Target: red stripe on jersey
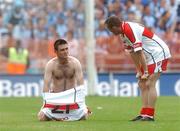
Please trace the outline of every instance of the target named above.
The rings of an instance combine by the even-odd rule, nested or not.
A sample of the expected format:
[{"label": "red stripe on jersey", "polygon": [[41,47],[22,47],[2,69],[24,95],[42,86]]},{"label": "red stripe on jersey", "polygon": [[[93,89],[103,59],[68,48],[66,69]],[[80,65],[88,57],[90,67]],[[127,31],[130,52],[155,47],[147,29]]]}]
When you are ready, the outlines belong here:
[{"label": "red stripe on jersey", "polygon": [[134,34],[129,24],[128,23],[124,23],[124,31],[123,29],[124,32],[123,33],[127,36],[129,40],[133,43],[136,41]]},{"label": "red stripe on jersey", "polygon": [[155,34],[153,33],[149,30],[150,29],[144,28],[143,35],[143,36],[147,36],[145,37],[152,39],[153,35]]},{"label": "red stripe on jersey", "polygon": [[68,105],[69,106],[69,110],[72,110],[80,108],[79,107],[77,103],[73,103],[75,104],[65,105],[60,105],[46,104],[45,103],[44,108],[52,108],[52,109],[56,108],[60,110],[67,110]]},{"label": "red stripe on jersey", "polygon": [[141,42],[133,44],[133,48],[135,48],[142,47],[142,43]]}]

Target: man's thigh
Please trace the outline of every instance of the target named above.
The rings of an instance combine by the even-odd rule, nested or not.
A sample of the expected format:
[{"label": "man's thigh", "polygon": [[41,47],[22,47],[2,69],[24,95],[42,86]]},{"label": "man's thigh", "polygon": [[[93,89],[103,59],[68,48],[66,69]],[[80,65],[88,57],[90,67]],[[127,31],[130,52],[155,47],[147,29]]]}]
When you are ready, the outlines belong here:
[{"label": "man's thigh", "polygon": [[152,82],[155,82],[159,79],[161,72],[156,72],[158,73],[154,73],[149,76],[148,80]]},{"label": "man's thigh", "polygon": [[161,73],[159,72],[155,73],[154,73],[150,75],[147,81],[147,85],[151,86],[156,84],[156,83],[159,78]]}]

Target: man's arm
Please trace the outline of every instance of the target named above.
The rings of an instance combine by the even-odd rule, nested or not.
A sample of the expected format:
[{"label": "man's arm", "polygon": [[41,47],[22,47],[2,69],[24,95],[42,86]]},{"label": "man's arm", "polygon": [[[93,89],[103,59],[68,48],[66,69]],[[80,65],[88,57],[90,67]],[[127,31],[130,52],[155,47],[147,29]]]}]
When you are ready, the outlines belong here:
[{"label": "man's arm", "polygon": [[139,64],[140,62],[142,69],[143,67],[144,72],[148,71],[148,70],[145,57],[143,52],[144,51],[140,50],[136,52],[135,53],[139,61]]},{"label": "man's arm", "polygon": [[76,66],[76,72],[75,70],[76,74],[76,78],[78,87],[79,85],[83,85],[84,84],[84,80],[82,68],[80,63],[77,59]]},{"label": "man's arm", "polygon": [[44,92],[49,92],[50,88],[50,84],[52,77],[52,69],[51,71],[52,67],[51,69],[51,63],[48,62],[45,68],[44,81],[43,93]]},{"label": "man's arm", "polygon": [[137,72],[138,73],[142,72],[141,71],[141,64],[139,60],[138,59],[137,53],[133,52],[130,52],[131,57],[135,65]]},{"label": "man's arm", "polygon": [[142,50],[141,50],[131,53],[131,56],[136,66],[138,73],[141,72],[141,66],[143,68],[144,72],[144,74],[141,74],[141,79],[146,79],[148,76],[148,69],[146,64],[146,60],[144,54]]}]

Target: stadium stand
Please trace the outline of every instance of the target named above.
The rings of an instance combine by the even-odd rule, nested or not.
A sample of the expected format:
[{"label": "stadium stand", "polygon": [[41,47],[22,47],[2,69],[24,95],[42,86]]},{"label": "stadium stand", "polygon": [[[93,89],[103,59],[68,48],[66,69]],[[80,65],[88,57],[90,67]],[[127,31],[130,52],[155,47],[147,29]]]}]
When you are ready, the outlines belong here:
[{"label": "stadium stand", "polygon": [[[79,59],[83,65],[83,69],[86,70],[86,46],[84,34],[85,18],[84,4],[85,0],[17,0],[0,0],[0,58],[1,64],[0,69],[0,73],[6,73],[7,59],[7,51],[10,46],[11,48],[16,40],[21,41],[24,48],[28,49],[30,57],[30,65],[27,73],[34,74],[43,72],[45,64],[50,58],[54,57],[53,48],[53,41],[60,37],[68,40],[71,44],[70,54],[73,55]],[[154,1],[146,0],[95,0],[95,28],[96,48],[95,52],[96,62],[98,72],[134,72],[134,67],[131,60],[126,52],[124,52],[124,48],[122,42],[118,37],[111,36],[103,25],[104,20],[111,15],[116,15],[127,21],[134,21],[142,23],[155,32],[169,45],[173,57],[171,58],[168,72],[180,71],[180,4],[178,0],[152,0]]]}]

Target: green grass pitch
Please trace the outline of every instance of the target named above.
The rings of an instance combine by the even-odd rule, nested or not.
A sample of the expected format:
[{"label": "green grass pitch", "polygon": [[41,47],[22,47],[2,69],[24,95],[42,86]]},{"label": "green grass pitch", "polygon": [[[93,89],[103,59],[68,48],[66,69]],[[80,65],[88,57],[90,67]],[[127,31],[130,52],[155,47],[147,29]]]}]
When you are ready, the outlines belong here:
[{"label": "green grass pitch", "polygon": [[42,103],[42,98],[0,98],[0,131],[180,131],[180,97],[159,97],[157,102],[156,111],[156,115],[155,122],[130,122],[129,119],[135,117],[139,111],[140,107],[140,97],[136,98],[132,97],[133,98],[111,97],[104,97],[90,96],[86,98],[86,102],[93,112],[92,116],[86,121],[66,122],[49,121],[47,122],[39,122],[36,117]]}]

